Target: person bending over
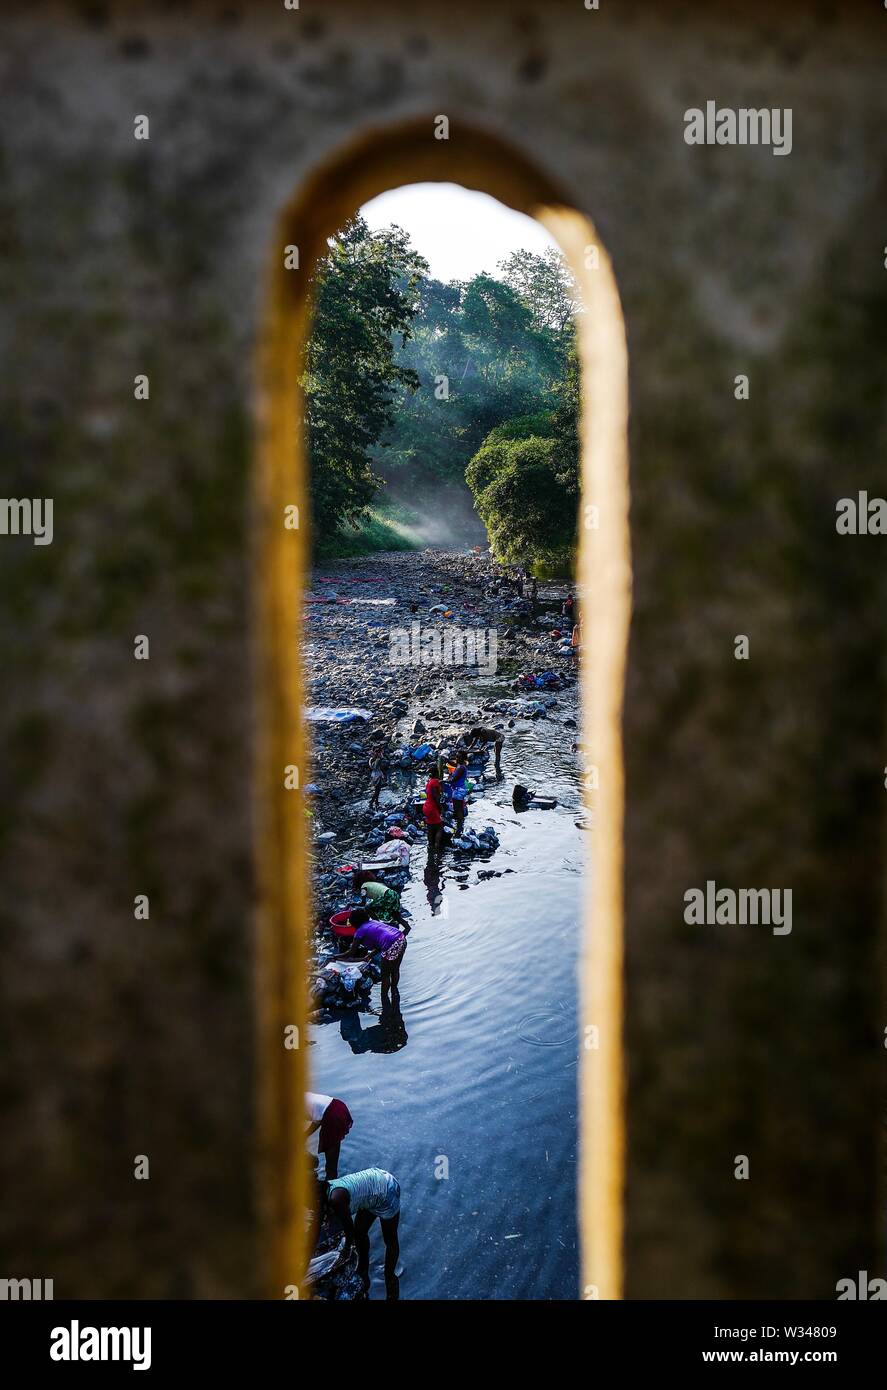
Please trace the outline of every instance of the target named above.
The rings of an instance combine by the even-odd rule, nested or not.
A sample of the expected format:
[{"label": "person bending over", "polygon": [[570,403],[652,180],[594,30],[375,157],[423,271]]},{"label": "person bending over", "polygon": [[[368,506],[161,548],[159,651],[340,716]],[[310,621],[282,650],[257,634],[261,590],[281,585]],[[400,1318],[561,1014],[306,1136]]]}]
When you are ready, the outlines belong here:
[{"label": "person bending over", "polygon": [[497,777],[501,777],[501,753],[504,742],[504,735],[499,729],[481,726],[475,726],[465,732],[463,739],[469,753],[475,747],[482,747],[492,743],[494,747],[494,764]]},{"label": "person bending over", "polygon": [[368,881],[363,883],[360,890],[361,896],[365,899],[374,919],[398,926],[407,935],[411,929],[410,923],[403,914],[400,895],[395,889],[382,882]]},{"label": "person bending over", "polygon": [[307,1134],[311,1135],[319,1129],[318,1154],[325,1155],[325,1176],[328,1181],[337,1177],[341,1142],[350,1131],[353,1121],[347,1106],[339,1099],[326,1095],[308,1092],[305,1096],[306,1113],[308,1124]]},{"label": "person bending over", "polygon": [[395,926],[371,918],[366,909],[356,908],[348,916],[348,924],[356,928],[350,950],[338,957],[340,961],[361,959],[367,954],[382,952],[380,957],[382,994],[384,999],[390,990],[397,992],[399,983],[400,967],[407,944],[406,935]]},{"label": "person bending over", "polygon": [[346,1242],[346,1253],[356,1246],[358,1257],[358,1271],[365,1288],[369,1289],[369,1232],[375,1220],[379,1218],[385,1249],[385,1279],[388,1299],[398,1297],[396,1269],[399,1252],[398,1230],[401,1201],[400,1183],[392,1174],[383,1169],[372,1167],[336,1179],[329,1184],[327,1190],[328,1208],[343,1230]]}]

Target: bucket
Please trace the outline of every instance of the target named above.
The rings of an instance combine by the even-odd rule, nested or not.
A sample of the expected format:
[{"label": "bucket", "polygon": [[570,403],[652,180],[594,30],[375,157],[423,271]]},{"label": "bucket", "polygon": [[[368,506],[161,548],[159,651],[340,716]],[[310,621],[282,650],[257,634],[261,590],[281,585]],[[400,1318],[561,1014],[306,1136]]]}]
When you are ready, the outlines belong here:
[{"label": "bucket", "polygon": [[330,917],[329,922],[336,936],[342,938],[352,938],[357,929],[348,925],[348,918],[351,912],[351,908],[337,913]]}]

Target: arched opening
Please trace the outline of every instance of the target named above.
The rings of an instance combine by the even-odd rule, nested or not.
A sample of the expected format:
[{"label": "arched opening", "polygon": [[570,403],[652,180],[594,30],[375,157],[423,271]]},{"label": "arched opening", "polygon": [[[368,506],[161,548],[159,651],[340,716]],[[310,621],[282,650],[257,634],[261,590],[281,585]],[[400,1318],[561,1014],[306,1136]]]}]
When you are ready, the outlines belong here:
[{"label": "arched opening", "polygon": [[[263,1265],[269,1297],[298,1285],[304,1261],[303,1198],[307,1188],[302,1109],[307,1069],[304,1049],[308,863],[305,824],[286,782],[286,769],[307,764],[298,640],[300,599],[309,558],[307,472],[299,389],[302,356],[310,329],[310,272],[331,234],[361,206],[385,190],[412,183],[446,181],[481,191],[542,223],[560,244],[588,308],[580,326],[582,503],[578,576],[586,598],[586,655],[582,673],[583,729],[599,787],[588,798],[595,819],[590,873],[586,874],[580,983],[581,1056],[579,1210],[585,1296],[621,1296],[623,1150],[622,983],[622,846],[623,790],[621,715],[630,600],[627,452],[627,362],[624,325],[611,264],[586,215],[568,206],[552,182],[501,139],[453,121],[447,140],[435,140],[433,116],[390,130],[372,131],[318,168],[283,211],[273,243],[261,359],[255,541],[258,649],[257,842],[261,897],[257,918],[260,1146],[258,1182],[264,1233]],[[295,508],[301,525],[287,524]]]}]

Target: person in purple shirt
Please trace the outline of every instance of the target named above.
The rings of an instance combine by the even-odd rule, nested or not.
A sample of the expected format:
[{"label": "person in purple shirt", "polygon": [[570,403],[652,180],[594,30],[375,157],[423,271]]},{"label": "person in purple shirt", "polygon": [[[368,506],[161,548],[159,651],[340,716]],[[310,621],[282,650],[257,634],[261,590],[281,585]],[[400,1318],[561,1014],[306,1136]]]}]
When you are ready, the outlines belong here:
[{"label": "person in purple shirt", "polygon": [[359,959],[368,954],[380,952],[381,980],[383,999],[389,996],[389,990],[394,994],[398,993],[400,966],[407,944],[406,935],[396,926],[370,918],[367,909],[357,908],[349,915],[348,924],[356,928],[350,951],[339,956],[340,960]]}]

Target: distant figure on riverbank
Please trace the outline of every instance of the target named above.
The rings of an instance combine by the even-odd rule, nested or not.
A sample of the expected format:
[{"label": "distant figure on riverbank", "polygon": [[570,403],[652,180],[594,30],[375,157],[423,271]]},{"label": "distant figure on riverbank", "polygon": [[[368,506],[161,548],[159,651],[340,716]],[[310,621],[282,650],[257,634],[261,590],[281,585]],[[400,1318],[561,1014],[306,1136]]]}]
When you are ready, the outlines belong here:
[{"label": "distant figure on riverbank", "polygon": [[444,827],[442,805],[442,782],[438,776],[432,775],[427,781],[425,791],[425,801],[422,809],[427,831],[429,859],[438,857],[442,851]]},{"label": "distant figure on riverbank", "polygon": [[575,607],[575,601],[572,592],[569,592],[562,606],[561,612],[566,621],[565,626],[569,626],[573,624]]},{"label": "distant figure on riverbank", "polygon": [[494,748],[494,764],[497,777],[501,779],[501,753],[505,736],[500,730],[482,726],[474,726],[462,735],[462,740],[469,754],[474,747],[482,747],[492,743]]},{"label": "distant figure on riverbank", "polygon": [[356,908],[348,916],[348,924],[356,928],[350,950],[338,956],[340,961],[359,960],[365,955],[380,952],[381,982],[383,999],[390,990],[396,993],[398,989],[401,962],[407,946],[406,934],[397,927],[372,918],[366,909]]},{"label": "distant figure on riverbank", "polygon": [[377,745],[370,753],[369,761],[371,785],[373,789],[370,804],[371,809],[378,809],[381,791],[386,783],[389,763],[385,753],[384,745]]},{"label": "distant figure on riverbank", "polygon": [[368,1291],[369,1287],[369,1232],[375,1220],[379,1218],[385,1249],[385,1278],[387,1297],[394,1300],[399,1296],[396,1269],[399,1252],[398,1226],[401,1203],[400,1183],[390,1172],[377,1168],[368,1168],[336,1179],[327,1186],[327,1204],[329,1210],[344,1232],[347,1253],[356,1246],[358,1258],[358,1273]]},{"label": "distant figure on riverbank", "polygon": [[325,1156],[325,1176],[328,1181],[337,1177],[341,1143],[351,1129],[353,1121],[347,1106],[339,1099],[326,1095],[308,1092],[305,1096],[305,1102],[308,1125],[307,1135],[311,1135],[319,1129],[318,1154]]}]

